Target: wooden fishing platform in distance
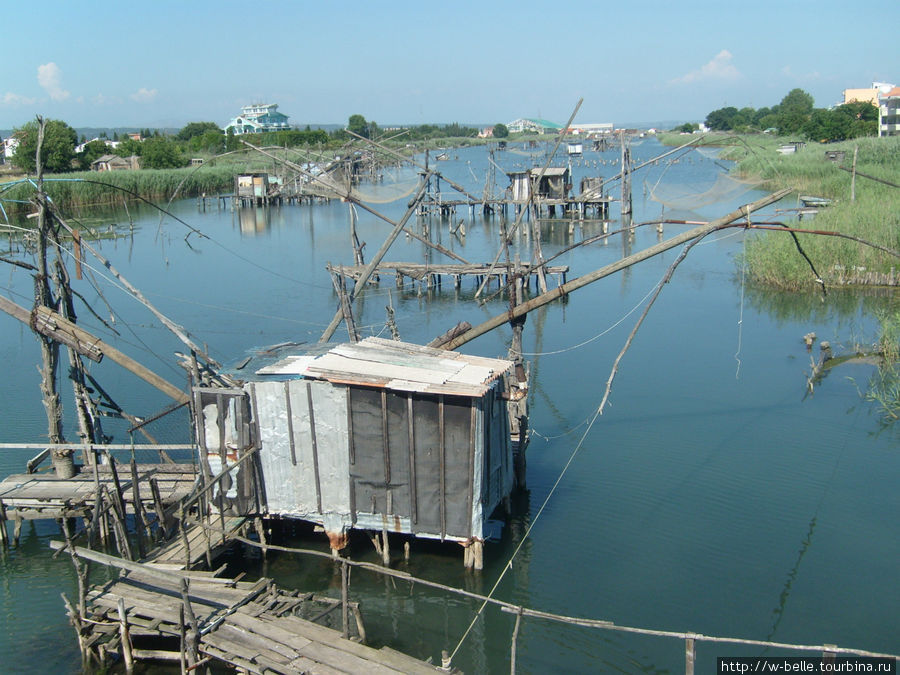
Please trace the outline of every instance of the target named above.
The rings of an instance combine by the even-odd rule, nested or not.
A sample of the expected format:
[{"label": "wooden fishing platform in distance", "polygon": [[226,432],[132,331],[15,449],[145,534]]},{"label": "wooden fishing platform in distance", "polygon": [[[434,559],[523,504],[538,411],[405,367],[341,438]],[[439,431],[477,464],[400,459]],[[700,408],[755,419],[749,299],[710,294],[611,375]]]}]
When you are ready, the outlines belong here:
[{"label": "wooden fishing platform in distance", "polygon": [[[311,673],[322,674],[360,672],[393,675],[401,673],[426,674],[445,672],[429,664],[386,647],[378,649],[364,645],[365,633],[357,603],[351,603],[356,622],[345,638],[340,631],[318,623],[341,608],[341,600],[279,589],[268,577],[251,582],[218,577],[213,573],[187,573],[165,572],[78,547],[77,556],[128,570],[117,579],[87,590],[81,642],[86,649],[120,655],[127,659],[178,662],[185,657],[185,614],[189,613],[191,626],[186,630],[196,630],[198,656],[252,673]],[[64,545],[54,542],[51,547],[58,549]],[[296,614],[312,616],[308,620]]]},{"label": "wooden fishing platform in distance", "polygon": [[[71,478],[59,478],[53,473],[37,473],[9,475],[0,482],[0,522],[4,509],[6,519],[20,520],[83,517],[93,508],[97,493],[97,482],[111,493],[116,491],[115,480],[109,465],[102,464],[97,466],[98,472],[96,483],[92,467],[84,466],[79,474]],[[137,465],[138,491],[143,509],[151,512],[154,508],[154,492],[150,482],[155,483],[162,505],[167,508],[191,493],[195,483],[196,475],[194,467],[189,464],[162,463]],[[134,490],[128,465],[118,465],[119,480],[127,512],[134,513]]]},{"label": "wooden fishing platform in distance", "polygon": [[[452,277],[455,288],[460,288],[462,277],[467,276],[475,277],[478,283],[483,276],[488,276],[500,283],[515,271],[515,264],[496,263],[492,269],[490,263],[478,264],[429,264],[405,262],[386,262],[379,264],[373,274],[394,273],[398,287],[402,287],[406,277],[418,281],[424,281],[428,287],[441,286],[443,277]],[[366,266],[337,266],[329,264],[327,268],[331,274],[340,274],[354,281],[360,277]],[[569,266],[546,266],[545,272],[556,277],[558,285],[565,284]],[[537,274],[537,268],[527,263],[520,263],[519,270],[527,282]]]}]

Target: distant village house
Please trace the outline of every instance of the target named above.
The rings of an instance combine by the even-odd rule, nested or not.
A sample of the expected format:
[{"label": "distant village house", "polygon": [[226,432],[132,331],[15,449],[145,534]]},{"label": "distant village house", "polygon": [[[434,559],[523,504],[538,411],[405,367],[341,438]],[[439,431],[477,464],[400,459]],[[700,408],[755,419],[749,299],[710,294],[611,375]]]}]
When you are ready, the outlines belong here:
[{"label": "distant village house", "polygon": [[278,104],[255,104],[242,107],[241,114],[231,120],[223,129],[227,132],[230,128],[235,135],[273,131],[285,130],[289,129],[288,116],[278,111]]},{"label": "distant village house", "polygon": [[561,125],[543,119],[531,118],[520,118],[508,124],[507,127],[511,133],[516,133],[527,132],[541,134],[559,134],[564,129]]},{"label": "distant village house", "polygon": [[117,155],[107,154],[98,158],[91,163],[91,171],[99,171],[135,170],[140,169],[140,158],[134,154],[126,159]]}]

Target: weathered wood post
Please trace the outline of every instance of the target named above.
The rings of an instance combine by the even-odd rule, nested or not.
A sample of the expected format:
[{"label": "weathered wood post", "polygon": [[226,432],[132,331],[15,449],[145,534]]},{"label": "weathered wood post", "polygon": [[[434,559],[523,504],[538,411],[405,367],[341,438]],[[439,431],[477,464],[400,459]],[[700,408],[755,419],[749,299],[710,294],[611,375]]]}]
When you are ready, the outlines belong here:
[{"label": "weathered wood post", "polygon": [[0,499],[0,547],[4,552],[8,547],[8,535],[6,527],[7,516],[5,506]]},{"label": "weathered wood post", "polygon": [[134,666],[134,660],[131,641],[130,632],[127,621],[127,615],[123,598],[119,597],[117,601],[117,608],[118,612],[120,640],[122,647],[122,654],[127,674],[133,672]]},{"label": "weathered wood post", "polygon": [[517,611],[516,619],[511,641],[510,670],[510,675],[515,675],[516,669],[517,641],[522,615],[522,608],[520,607],[518,613]]},{"label": "weathered wood post", "polygon": [[342,558],[341,567],[341,585],[342,621],[342,637],[348,638],[349,634],[349,619],[348,606],[349,584],[349,570],[346,560]]}]

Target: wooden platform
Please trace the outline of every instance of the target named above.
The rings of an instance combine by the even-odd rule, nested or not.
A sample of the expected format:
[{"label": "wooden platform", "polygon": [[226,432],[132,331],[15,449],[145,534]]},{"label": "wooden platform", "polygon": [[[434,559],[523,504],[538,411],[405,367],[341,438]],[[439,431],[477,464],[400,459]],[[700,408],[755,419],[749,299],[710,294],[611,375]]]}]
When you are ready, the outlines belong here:
[{"label": "wooden platform", "polygon": [[[319,620],[341,606],[340,600],[281,590],[267,577],[252,583],[222,578],[207,573],[167,573],[79,548],[77,555],[128,569],[127,573],[119,579],[88,589],[85,616],[89,621],[83,623],[82,643],[87,650],[124,655],[119,609],[121,600],[130,636],[129,646],[136,660],[160,660],[177,661],[181,659],[182,616],[187,605],[196,620],[199,633],[199,655],[254,673],[375,673],[382,674],[442,672],[435,667],[389,648],[375,649],[360,643],[362,622],[356,605],[356,640],[343,638],[341,632],[296,614],[311,614]],[[187,584],[187,603],[182,591]]]},{"label": "wooden platform", "polygon": [[[475,277],[479,281],[481,277],[488,276],[499,282],[514,272],[513,264],[499,263],[492,266],[488,263],[480,264],[428,264],[405,262],[386,262],[378,265],[374,274],[394,273],[398,286],[402,286],[404,277],[419,281],[425,281],[428,286],[441,285],[442,277],[451,277],[456,288],[460,287],[462,277],[467,276]],[[364,266],[335,266],[328,264],[328,272],[335,274],[342,274],[346,277],[355,280],[359,278],[365,268]],[[565,283],[569,266],[546,266],[545,273],[555,275],[559,284]],[[527,263],[520,263],[519,268],[526,281],[537,275],[537,270]]]},{"label": "wooden platform", "polygon": [[[218,532],[209,533],[209,529],[195,522],[185,526],[185,537],[175,537],[171,542],[155,549],[141,561],[157,568],[171,570],[191,570],[206,561],[208,552],[210,559],[214,559],[226,548],[230,545],[229,535],[238,530],[247,520],[243,517],[225,517],[224,522],[224,537]],[[218,518],[214,517],[212,522],[219,524]]]},{"label": "wooden platform", "polygon": [[[74,478],[62,479],[53,474],[20,474],[7,476],[0,483],[0,500],[5,508],[7,519],[53,519],[65,517],[82,517],[93,507],[97,492],[97,481],[111,492],[115,492],[115,481],[108,465],[99,465],[96,483],[92,468],[86,467]],[[151,478],[155,482],[164,506],[169,506],[190,494],[197,476],[191,464],[142,464],[137,466],[139,495],[145,510],[153,510],[153,496],[150,484]],[[118,465],[118,476],[127,512],[134,512],[134,493],[130,471],[127,465]]]}]

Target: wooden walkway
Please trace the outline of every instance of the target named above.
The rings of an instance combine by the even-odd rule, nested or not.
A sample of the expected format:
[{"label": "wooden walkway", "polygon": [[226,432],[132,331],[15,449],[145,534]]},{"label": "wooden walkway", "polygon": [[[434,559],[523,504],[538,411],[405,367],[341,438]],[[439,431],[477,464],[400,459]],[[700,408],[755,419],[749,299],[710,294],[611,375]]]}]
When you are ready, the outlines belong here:
[{"label": "wooden walkway", "polygon": [[225,517],[221,529],[226,536],[217,531],[211,533],[209,528],[195,522],[185,525],[183,535],[154,550],[141,561],[159,569],[174,570],[190,570],[212,561],[231,544],[230,535],[239,529],[247,520],[243,517]]},{"label": "wooden walkway", "polygon": [[[479,284],[481,278],[488,275],[499,283],[514,272],[514,264],[499,263],[492,266],[488,263],[480,264],[428,264],[405,262],[387,262],[378,264],[374,274],[394,273],[398,287],[402,287],[406,277],[418,281],[425,281],[427,286],[441,286],[442,277],[452,277],[456,289],[460,288],[462,276],[473,276]],[[362,274],[366,266],[336,266],[328,264],[328,271],[333,274],[341,274],[350,279],[357,280]],[[565,284],[569,266],[547,266],[545,270],[547,274],[553,274],[557,279],[557,285]],[[528,263],[521,263],[519,267],[522,275],[529,283],[531,278],[537,275],[537,269]]]},{"label": "wooden walkway", "polygon": [[[231,665],[251,673],[310,673],[325,675],[338,673],[421,674],[443,672],[433,666],[386,647],[377,650],[360,643],[366,638],[357,605],[352,602],[356,631],[347,631],[354,639],[345,638],[340,631],[317,623],[341,608],[341,600],[285,591],[265,577],[253,583],[217,577],[212,573],[179,573],[162,571],[78,547],[77,556],[126,569],[128,573],[115,580],[89,589],[85,598],[84,622],[70,609],[71,618],[80,631],[80,643],[87,652],[118,655],[125,659],[177,661],[188,658],[185,643],[196,644],[197,657]],[[64,545],[54,542],[51,547],[59,549]]]},{"label": "wooden walkway", "polygon": [[[0,502],[6,511],[6,519],[53,519],[73,517],[84,517],[93,507],[96,497],[98,484],[112,493],[116,492],[115,479],[109,465],[99,465],[96,482],[92,467],[83,467],[81,473],[71,478],[59,478],[54,474],[20,474],[7,476],[0,483]],[[197,476],[191,464],[137,464],[138,492],[141,503],[145,511],[152,511],[154,507],[154,484],[163,506],[168,507],[191,493]],[[134,486],[128,466],[119,464],[117,469],[119,481],[126,509],[130,513],[134,512]]]}]

